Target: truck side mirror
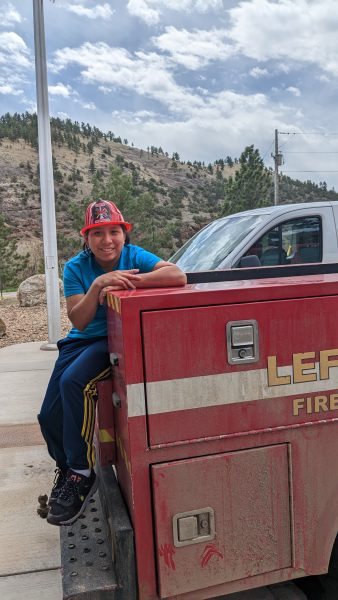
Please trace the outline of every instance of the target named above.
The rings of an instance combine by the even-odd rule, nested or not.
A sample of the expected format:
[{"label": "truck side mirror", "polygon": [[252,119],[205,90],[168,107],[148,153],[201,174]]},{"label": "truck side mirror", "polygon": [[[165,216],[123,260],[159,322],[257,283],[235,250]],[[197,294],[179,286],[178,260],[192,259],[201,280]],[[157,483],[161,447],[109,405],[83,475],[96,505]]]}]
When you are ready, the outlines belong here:
[{"label": "truck side mirror", "polygon": [[237,266],[240,268],[245,268],[260,267],[261,263],[257,255],[246,255],[248,256],[243,256],[240,260]]}]

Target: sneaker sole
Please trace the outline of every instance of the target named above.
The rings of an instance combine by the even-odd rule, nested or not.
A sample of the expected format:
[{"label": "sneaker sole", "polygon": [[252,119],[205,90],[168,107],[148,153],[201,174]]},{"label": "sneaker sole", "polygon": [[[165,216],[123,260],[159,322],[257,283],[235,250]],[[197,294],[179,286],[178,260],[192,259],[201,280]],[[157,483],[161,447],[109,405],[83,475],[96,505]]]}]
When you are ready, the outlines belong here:
[{"label": "sneaker sole", "polygon": [[75,522],[84,511],[91,497],[94,495],[98,488],[98,478],[97,476],[94,482],[79,511],[70,519],[62,521],[53,518],[53,515],[49,512],[47,519],[47,523],[58,526],[69,525]]}]

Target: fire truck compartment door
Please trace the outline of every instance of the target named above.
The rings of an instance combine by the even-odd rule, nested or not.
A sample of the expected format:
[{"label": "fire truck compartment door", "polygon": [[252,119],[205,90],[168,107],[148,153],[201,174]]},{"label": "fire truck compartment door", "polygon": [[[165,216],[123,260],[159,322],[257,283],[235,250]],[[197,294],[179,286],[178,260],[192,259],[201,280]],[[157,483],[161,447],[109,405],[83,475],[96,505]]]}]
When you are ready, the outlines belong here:
[{"label": "fire truck compartment door", "polygon": [[[244,432],[255,431],[305,422],[310,418],[305,408],[304,396],[324,395],[326,413],[315,407],[311,414],[311,421],[336,416],[334,411],[328,411],[330,404],[329,396],[338,387],[338,368],[329,370],[329,377],[322,378],[317,368],[321,349],[336,349],[337,345],[335,330],[332,326],[332,316],[336,310],[337,297],[326,297],[293,299],[152,311],[142,312],[143,354],[147,420],[150,446]],[[303,398],[303,404],[293,401],[298,398]]]},{"label": "fire truck compartment door", "polygon": [[153,465],[152,470],[152,487],[153,491],[159,591],[161,598],[173,597],[177,595],[289,567],[292,565],[288,443],[265,447]]}]

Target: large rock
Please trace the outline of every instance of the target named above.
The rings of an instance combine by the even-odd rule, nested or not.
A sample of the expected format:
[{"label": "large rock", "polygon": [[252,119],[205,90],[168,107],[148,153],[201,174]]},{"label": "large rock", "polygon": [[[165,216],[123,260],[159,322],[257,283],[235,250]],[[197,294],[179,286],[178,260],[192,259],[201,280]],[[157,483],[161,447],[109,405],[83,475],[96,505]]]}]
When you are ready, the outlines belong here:
[{"label": "large rock", "polygon": [[[47,303],[46,296],[45,274],[38,274],[38,275],[34,275],[23,281],[20,285],[18,289],[17,295],[20,306],[26,307],[33,306],[42,305]],[[60,297],[63,293],[63,285],[61,280],[59,278],[59,283]]]},{"label": "large rock", "polygon": [[1,318],[0,321],[0,338],[5,336],[6,334],[6,326],[3,320]]}]

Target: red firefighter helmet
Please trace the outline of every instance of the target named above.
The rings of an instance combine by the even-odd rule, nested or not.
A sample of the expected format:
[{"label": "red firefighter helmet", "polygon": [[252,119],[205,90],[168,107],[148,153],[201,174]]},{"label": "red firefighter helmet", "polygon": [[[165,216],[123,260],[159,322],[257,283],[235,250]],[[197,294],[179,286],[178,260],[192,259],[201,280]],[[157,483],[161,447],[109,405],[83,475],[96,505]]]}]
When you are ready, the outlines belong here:
[{"label": "red firefighter helmet", "polygon": [[126,232],[132,230],[132,225],[125,221],[121,212],[113,202],[100,199],[94,202],[93,202],[87,207],[85,215],[85,224],[80,232],[83,236],[90,229],[102,225],[122,225],[126,228]]}]

